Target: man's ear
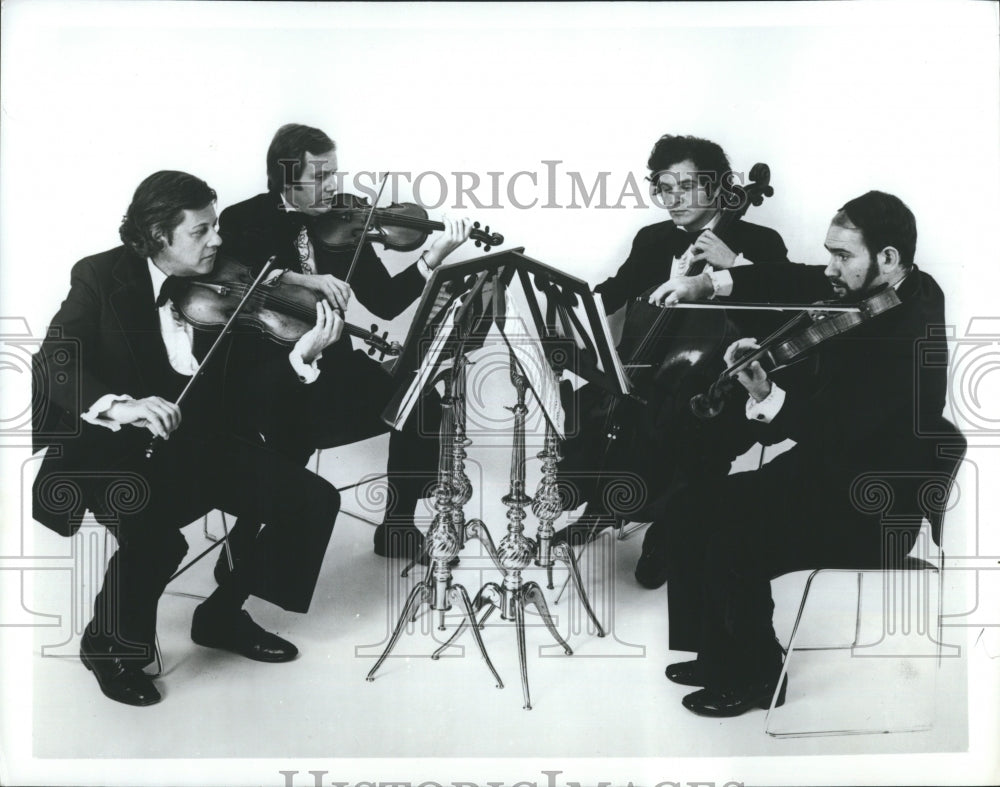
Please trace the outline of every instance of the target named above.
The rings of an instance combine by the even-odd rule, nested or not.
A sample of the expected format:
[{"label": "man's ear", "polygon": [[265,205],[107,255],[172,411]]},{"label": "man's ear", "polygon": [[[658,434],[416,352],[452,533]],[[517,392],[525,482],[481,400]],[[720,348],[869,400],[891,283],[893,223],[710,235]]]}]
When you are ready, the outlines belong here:
[{"label": "man's ear", "polygon": [[897,270],[900,265],[900,255],[898,250],[892,246],[887,246],[878,254],[878,260],[884,271],[888,272]]}]

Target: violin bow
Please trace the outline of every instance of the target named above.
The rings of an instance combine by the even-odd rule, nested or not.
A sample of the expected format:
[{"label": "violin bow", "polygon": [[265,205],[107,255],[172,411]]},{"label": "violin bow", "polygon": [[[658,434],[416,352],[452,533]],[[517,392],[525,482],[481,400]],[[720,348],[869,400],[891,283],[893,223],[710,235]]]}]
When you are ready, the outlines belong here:
[{"label": "violin bow", "polygon": [[354,271],[359,259],[361,251],[364,245],[367,233],[370,227],[373,216],[386,184],[389,172],[383,174],[381,185],[378,193],[375,198],[369,211],[357,245],[354,254],[352,261],[344,282],[349,284]]},{"label": "violin bow", "polygon": [[[214,341],[196,370],[192,375],[174,403],[178,407],[180,406],[192,387],[203,371],[229,332],[236,319],[267,274],[276,259],[276,255],[268,259],[258,276],[250,286],[217,337]],[[159,436],[154,436],[145,450],[145,458],[152,458]]]}]

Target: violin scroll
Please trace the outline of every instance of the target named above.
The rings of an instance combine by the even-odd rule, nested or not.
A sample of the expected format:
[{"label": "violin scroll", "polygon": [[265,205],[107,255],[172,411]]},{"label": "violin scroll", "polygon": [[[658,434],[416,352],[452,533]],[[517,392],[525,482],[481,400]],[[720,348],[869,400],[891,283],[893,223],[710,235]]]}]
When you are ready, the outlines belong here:
[{"label": "violin scroll", "polygon": [[368,356],[373,357],[378,353],[380,361],[384,360],[386,355],[395,357],[402,354],[402,345],[398,342],[388,340],[388,331],[383,331],[380,337],[378,333],[379,330],[378,325],[373,323],[368,333],[360,332],[353,334],[361,338],[363,342],[369,346]]},{"label": "violin scroll", "polygon": [[491,233],[488,225],[481,230],[481,226],[479,221],[473,223],[473,231],[471,236],[475,241],[475,247],[483,247],[485,252],[489,252],[492,247],[498,246],[504,243],[504,236],[499,233]]}]

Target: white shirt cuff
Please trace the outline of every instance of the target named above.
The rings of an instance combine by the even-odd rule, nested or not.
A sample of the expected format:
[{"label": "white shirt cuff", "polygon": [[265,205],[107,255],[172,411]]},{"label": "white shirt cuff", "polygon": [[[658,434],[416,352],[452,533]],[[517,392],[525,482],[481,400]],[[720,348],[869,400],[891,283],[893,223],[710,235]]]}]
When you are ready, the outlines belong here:
[{"label": "white shirt cuff", "polygon": [[300,353],[294,347],[289,356],[289,360],[292,367],[301,382],[305,384],[311,384],[317,379],[320,373],[318,366],[318,362],[322,356],[322,352],[317,356],[312,363],[306,363]]},{"label": "white shirt cuff", "polygon": [[713,270],[707,272],[713,287],[713,293],[712,298],[719,296],[728,296],[732,293],[733,287],[733,283],[732,276],[728,269],[722,269],[720,270]]},{"label": "white shirt cuff", "polygon": [[432,274],[432,271],[426,263],[422,254],[416,264],[418,270],[424,278],[425,280],[429,280]]},{"label": "white shirt cuff", "polygon": [[93,425],[101,426],[117,432],[123,424],[112,418],[107,417],[106,413],[113,404],[120,402],[133,401],[133,397],[129,395],[106,394],[97,400],[86,412],[81,414],[81,419]]},{"label": "white shirt cuff", "polygon": [[772,383],[771,392],[766,398],[758,402],[752,396],[748,398],[746,406],[746,415],[748,419],[763,423],[770,423],[778,414],[784,403],[786,394],[782,388]]}]

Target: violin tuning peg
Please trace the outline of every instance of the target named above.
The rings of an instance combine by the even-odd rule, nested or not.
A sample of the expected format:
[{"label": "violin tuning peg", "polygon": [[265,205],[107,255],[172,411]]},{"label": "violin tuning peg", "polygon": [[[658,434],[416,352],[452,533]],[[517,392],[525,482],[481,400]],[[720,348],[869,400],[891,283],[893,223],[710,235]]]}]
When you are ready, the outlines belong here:
[{"label": "violin tuning peg", "polygon": [[485,252],[489,252],[490,251],[492,247],[489,245],[485,245],[484,250]]},{"label": "violin tuning peg", "polygon": [[479,221],[475,221],[473,224],[474,229],[478,229],[477,230],[480,228],[480,223]]},{"label": "violin tuning peg", "polygon": [[377,324],[373,323],[374,324],[371,324],[370,332],[374,334],[377,333],[378,328]]},{"label": "violin tuning peg", "polygon": [[368,353],[367,353],[369,357],[375,356],[376,348],[373,346],[369,348]]},{"label": "violin tuning peg", "polygon": [[482,242],[480,240],[476,240],[474,243],[477,248],[482,246]]},{"label": "violin tuning peg", "polygon": [[489,225],[486,225],[484,229],[484,233],[488,234],[490,233],[490,229]]}]

